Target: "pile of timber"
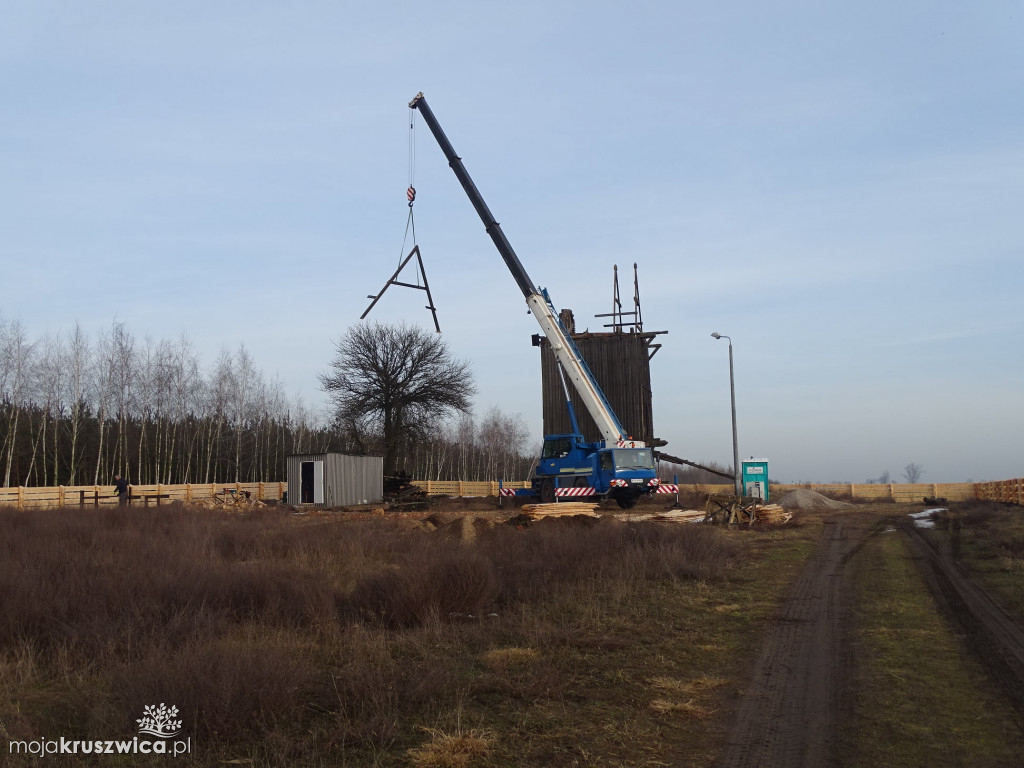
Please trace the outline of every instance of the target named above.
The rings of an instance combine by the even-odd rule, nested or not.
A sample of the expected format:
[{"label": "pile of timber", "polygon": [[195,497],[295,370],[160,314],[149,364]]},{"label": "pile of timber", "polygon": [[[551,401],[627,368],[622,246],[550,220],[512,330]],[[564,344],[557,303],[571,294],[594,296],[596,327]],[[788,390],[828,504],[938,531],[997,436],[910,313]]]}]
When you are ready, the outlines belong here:
[{"label": "pile of timber", "polygon": [[526,504],[522,506],[521,512],[532,520],[550,517],[564,517],[582,515],[592,517],[600,517],[595,511],[598,505],[593,503],[577,502],[562,502],[560,503],[534,504]]},{"label": "pile of timber", "polygon": [[198,506],[209,509],[248,509],[267,506],[262,502],[254,498],[247,492],[241,493],[232,493],[214,494],[212,497],[195,502]]},{"label": "pile of timber", "polygon": [[768,504],[754,507],[754,522],[760,524],[782,524],[787,522],[792,519],[793,513],[789,511],[777,504]]},{"label": "pile of timber", "polygon": [[410,476],[401,473],[396,476],[386,476],[384,480],[384,500],[389,508],[408,512],[426,510],[428,506],[428,499],[426,491],[422,488],[412,483]]}]

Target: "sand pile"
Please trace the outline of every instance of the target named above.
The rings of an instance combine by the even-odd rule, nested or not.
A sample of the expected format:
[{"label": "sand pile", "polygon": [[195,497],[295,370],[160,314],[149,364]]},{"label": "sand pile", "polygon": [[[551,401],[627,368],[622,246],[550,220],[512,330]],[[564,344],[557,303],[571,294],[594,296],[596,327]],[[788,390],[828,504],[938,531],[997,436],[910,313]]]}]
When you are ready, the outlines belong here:
[{"label": "sand pile", "polygon": [[849,508],[855,505],[850,503],[832,499],[808,489],[795,489],[782,497],[775,503],[788,510],[794,509],[799,510],[835,510]]}]

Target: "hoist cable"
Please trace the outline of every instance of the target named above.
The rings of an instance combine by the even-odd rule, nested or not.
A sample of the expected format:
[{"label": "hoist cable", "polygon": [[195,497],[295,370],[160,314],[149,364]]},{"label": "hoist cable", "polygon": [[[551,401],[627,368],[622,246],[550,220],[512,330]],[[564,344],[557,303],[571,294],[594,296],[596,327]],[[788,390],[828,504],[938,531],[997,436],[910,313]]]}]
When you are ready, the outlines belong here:
[{"label": "hoist cable", "polygon": [[[415,179],[415,153],[416,149],[415,134],[415,111],[410,107],[409,114],[408,163],[407,172],[408,177],[407,198],[409,211],[401,251],[399,257],[399,265],[404,257],[410,229],[412,233],[413,247],[417,245],[413,207],[416,198]],[[420,286],[420,271],[417,265],[416,274],[416,285]]]},{"label": "hoist cable", "polygon": [[416,150],[415,139],[415,111],[410,107],[409,128],[408,169],[408,183],[410,188],[414,188],[415,180],[415,154]]}]

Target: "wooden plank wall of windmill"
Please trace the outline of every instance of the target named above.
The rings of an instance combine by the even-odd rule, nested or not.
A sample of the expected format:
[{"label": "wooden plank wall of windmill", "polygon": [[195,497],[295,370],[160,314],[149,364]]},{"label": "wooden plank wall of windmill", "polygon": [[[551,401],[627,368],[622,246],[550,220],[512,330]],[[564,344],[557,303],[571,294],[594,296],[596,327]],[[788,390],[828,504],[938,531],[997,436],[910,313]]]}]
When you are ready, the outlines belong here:
[{"label": "wooden plank wall of windmill", "polygon": [[[651,444],[654,437],[653,412],[648,339],[638,334],[625,332],[621,333],[590,333],[574,334],[573,338],[627,433],[634,438]],[[572,432],[565,403],[565,399],[554,356],[546,339],[541,338],[542,399],[544,435]],[[581,430],[587,440],[600,440],[601,436],[595,424],[570,384],[573,402]]]}]

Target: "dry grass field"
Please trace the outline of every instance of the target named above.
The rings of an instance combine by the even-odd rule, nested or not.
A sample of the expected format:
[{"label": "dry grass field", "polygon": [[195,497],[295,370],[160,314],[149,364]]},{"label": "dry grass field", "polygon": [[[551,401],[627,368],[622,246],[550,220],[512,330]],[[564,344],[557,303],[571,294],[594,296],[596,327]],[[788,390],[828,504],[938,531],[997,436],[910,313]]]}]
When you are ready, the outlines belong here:
[{"label": "dry grass field", "polygon": [[[596,520],[552,519],[521,527],[499,523],[495,512],[435,528],[412,515],[353,520],[343,515],[293,516],[277,509],[232,515],[177,506],[95,512],[0,512],[0,748],[8,765],[36,765],[41,759],[8,755],[8,742],[53,739],[131,739],[146,705],[176,705],[192,752],[162,761],[177,765],[326,766],[711,766],[721,762],[766,632],[780,620],[781,605],[817,549],[822,532],[838,516],[863,539],[850,570],[850,604],[843,639],[860,660],[840,675],[845,700],[835,734],[838,765],[877,763],[905,732],[929,734],[928,763],[912,749],[893,754],[887,765],[1005,765],[1022,745],[1020,719],[981,666],[962,653],[964,637],[936,606],[901,539],[883,533],[905,510],[859,506],[849,512],[804,513],[785,526],[732,530],[692,524],[625,523],[609,515]],[[126,756],[50,756],[41,762],[54,765],[133,765]],[[892,695],[894,679],[912,680],[902,689],[913,702]]]}]

